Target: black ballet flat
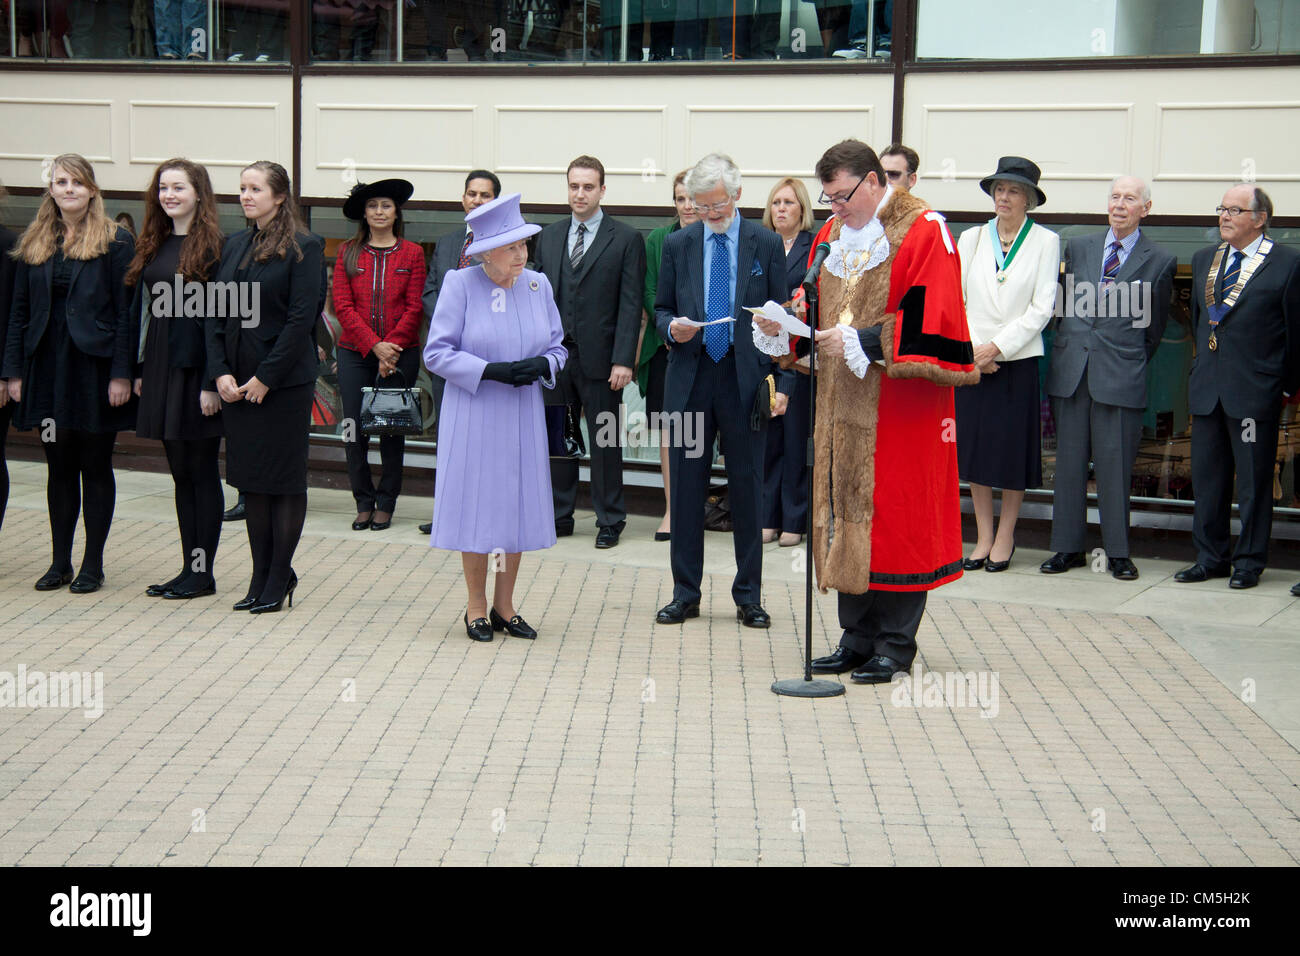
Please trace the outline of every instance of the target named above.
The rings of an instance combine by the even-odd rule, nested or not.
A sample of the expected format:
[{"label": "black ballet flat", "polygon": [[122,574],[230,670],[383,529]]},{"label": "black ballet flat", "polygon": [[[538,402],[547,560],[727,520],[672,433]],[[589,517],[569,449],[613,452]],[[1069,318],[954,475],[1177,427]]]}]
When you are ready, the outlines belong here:
[{"label": "black ballet flat", "polygon": [[493,626],[487,618],[478,618],[471,622],[465,614],[464,619],[466,625],[467,635],[473,640],[481,642],[489,642],[493,640]]},{"label": "black ballet flat", "polygon": [[189,574],[188,570],[165,582],[148,586],[145,591],[146,596],[157,597],[163,596],[165,592],[174,588],[184,580]]},{"label": "black ballet flat", "polygon": [[209,583],[200,587],[189,586],[168,588],[161,596],[165,599],[172,600],[184,600],[213,595],[216,593],[215,579]]},{"label": "black ballet flat", "polygon": [[60,572],[50,569],[33,585],[37,591],[50,591],[59,589],[73,581],[73,571]]},{"label": "black ballet flat", "polygon": [[518,615],[514,615],[508,622],[493,608],[490,611],[490,621],[493,631],[504,631],[513,636],[531,640],[536,640],[537,632]]},{"label": "black ballet flat", "polygon": [[69,588],[70,593],[82,594],[96,592],[103,584],[105,579],[102,574],[96,575],[82,571],[72,582]]}]

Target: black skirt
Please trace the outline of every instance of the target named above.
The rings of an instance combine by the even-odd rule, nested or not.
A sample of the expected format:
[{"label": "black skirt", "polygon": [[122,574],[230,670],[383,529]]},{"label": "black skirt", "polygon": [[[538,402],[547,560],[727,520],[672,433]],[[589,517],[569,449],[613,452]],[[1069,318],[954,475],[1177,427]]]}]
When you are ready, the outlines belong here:
[{"label": "black skirt", "polygon": [[981,376],[978,384],[954,388],[958,466],[960,480],[1006,490],[1024,490],[1042,486],[1038,357],[1009,362],[1000,362],[997,373]]},{"label": "black skirt", "polygon": [[245,400],[229,404],[223,402],[222,416],[226,432],[226,482],[242,493],[269,494],[304,494],[307,490],[307,469],[311,407],[314,393],[314,381],[299,385],[269,390],[262,403],[254,404]]},{"label": "black skirt", "polygon": [[224,433],[221,413],[206,417],[201,411],[199,393],[207,384],[205,371],[198,368],[173,368],[168,361],[168,331],[171,320],[168,316],[151,316],[146,336],[142,373],[142,383],[136,433],[140,437],[157,440],[191,440],[218,437]]}]

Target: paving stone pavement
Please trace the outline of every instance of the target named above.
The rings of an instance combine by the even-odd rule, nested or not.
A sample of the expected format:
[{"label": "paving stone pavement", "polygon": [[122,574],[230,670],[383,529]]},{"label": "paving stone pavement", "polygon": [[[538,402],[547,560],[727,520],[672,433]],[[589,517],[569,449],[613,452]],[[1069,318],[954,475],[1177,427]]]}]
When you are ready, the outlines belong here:
[{"label": "paving stone pavement", "polygon": [[[1300,754],[1279,732],[1151,617],[1113,611],[1132,591],[1093,606],[1068,592],[1058,607],[1039,575],[999,576],[1019,593],[985,600],[972,577],[932,594],[919,638],[924,673],[972,673],[984,682],[983,706],[935,706],[932,693],[909,705],[898,688],[850,686],[841,698],[812,701],[773,696],[772,679],[800,675],[803,592],[794,551],[768,548],[765,599],[776,625],[769,631],[743,629],[733,616],[727,536],[710,535],[703,615],[681,627],[656,627],[653,612],[672,596],[666,546],[648,541],[654,521],[634,518],[619,549],[595,553],[586,527],[543,556],[526,556],[515,603],[542,636],[474,644],[463,635],[464,596],[458,555],[430,550],[414,529],[429,501],[405,498],[388,533],[351,533],[349,496],[312,489],[308,527],[294,564],[302,581],[291,611],[257,617],[230,611],[250,573],[243,528],[228,523],[217,560],[218,596],[187,602],[145,598],[144,585],[171,576],[178,551],[168,476],[120,472],[118,510],[107,550],[108,584],[94,595],[40,594],[30,586],[49,564],[42,464],[16,463],[0,568],[0,672],[102,672],[103,714],[90,719],[81,707],[0,706],[0,865],[855,864],[1295,864],[1300,856]],[[816,597],[814,653],[828,652],[837,637],[834,595]],[[1154,592],[1163,576],[1139,562]]]}]

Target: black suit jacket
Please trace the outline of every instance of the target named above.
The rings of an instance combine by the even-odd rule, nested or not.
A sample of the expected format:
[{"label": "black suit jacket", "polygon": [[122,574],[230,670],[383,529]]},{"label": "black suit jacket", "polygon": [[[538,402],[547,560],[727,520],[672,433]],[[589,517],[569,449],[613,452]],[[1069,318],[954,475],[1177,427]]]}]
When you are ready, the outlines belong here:
[{"label": "black suit jacket", "polygon": [[466,232],[463,227],[457,230],[438,237],[428,266],[426,283],[422,293],[422,306],[425,318],[430,318],[434,311],[444,276],[449,272],[456,269],[465,240]]},{"label": "black suit jacket", "polygon": [[[257,324],[247,324],[239,315],[207,319],[208,376],[214,380],[225,374],[236,375],[240,342],[247,336],[258,359],[253,374],[269,388],[283,388],[315,381],[319,364],[313,337],[323,291],[323,239],[311,233],[298,233],[297,238],[303,256],[299,262],[291,251],[286,257],[262,262],[251,261],[246,281],[259,283]],[[252,227],[228,238],[223,246],[221,264],[213,281],[235,281],[235,274],[257,231]]]},{"label": "black suit jacket", "polygon": [[[119,226],[106,254],[89,261],[73,260],[72,279],[66,301],[66,316],[70,334],[77,347],[87,354],[110,359],[111,378],[131,378],[134,366],[136,344],[131,340],[130,293],[123,281],[134,252],[134,240],[127,230]],[[46,330],[52,302],[53,256],[41,265],[31,266],[24,262],[17,263],[9,326],[7,330],[3,378],[22,377],[26,363],[35,352]]]},{"label": "black suit jacket", "polygon": [[17,264],[9,254],[17,241],[17,235],[6,228],[0,226],[0,366],[4,366],[3,351],[7,342],[7,334],[17,268]]},{"label": "black suit jacket", "polygon": [[[591,379],[608,379],[613,364],[635,369],[637,341],[639,336],[646,267],[645,242],[638,231],[604,213],[597,234],[585,247],[572,292],[573,309],[570,315],[560,308],[564,333],[576,343],[581,374]],[[536,247],[536,268],[546,275],[555,293],[557,305],[561,305],[561,273],[568,258],[567,235],[573,219],[566,217],[545,227],[539,235]]]},{"label": "black suit jacket", "polygon": [[[676,343],[668,331],[672,320],[679,316],[702,321],[706,319],[703,273],[704,222],[698,222],[669,235],[664,242],[656,301],[656,327],[670,349],[665,380],[665,412],[684,412],[703,350],[703,329],[685,343]],[[760,307],[768,301],[784,302],[789,299],[786,258],[780,235],[742,219],[738,239],[734,337],[737,376],[742,406],[747,412],[752,405],[760,381],[774,369],[770,359],[753,345],[752,316],[744,307]]]},{"label": "black suit jacket", "polygon": [[[1279,420],[1283,392],[1294,395],[1300,387],[1300,252],[1276,243],[1216,330],[1217,350],[1208,349],[1209,316],[1204,299],[1204,285],[1217,246],[1203,248],[1192,256],[1191,314],[1196,336],[1196,356],[1193,361],[1190,380],[1190,411],[1195,415],[1210,415],[1220,401],[1227,416],[1237,419]],[[1230,250],[1221,267],[1226,268]]]}]

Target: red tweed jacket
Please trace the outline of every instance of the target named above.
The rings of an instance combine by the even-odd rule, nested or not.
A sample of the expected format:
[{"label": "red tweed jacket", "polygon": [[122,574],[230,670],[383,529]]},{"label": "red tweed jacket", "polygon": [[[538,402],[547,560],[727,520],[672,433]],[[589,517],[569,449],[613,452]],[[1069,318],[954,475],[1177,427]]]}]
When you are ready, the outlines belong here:
[{"label": "red tweed jacket", "polygon": [[341,247],[335,264],[332,288],[333,306],[342,328],[338,345],[366,356],[377,342],[389,342],[404,349],[417,345],[422,310],[421,295],[427,274],[423,252],[419,244],[401,239],[396,246],[386,249],[374,249],[366,244],[358,256],[358,273],[349,277],[345,268],[347,244]]}]

